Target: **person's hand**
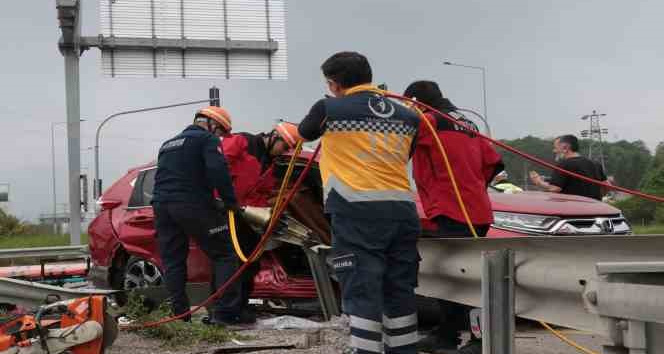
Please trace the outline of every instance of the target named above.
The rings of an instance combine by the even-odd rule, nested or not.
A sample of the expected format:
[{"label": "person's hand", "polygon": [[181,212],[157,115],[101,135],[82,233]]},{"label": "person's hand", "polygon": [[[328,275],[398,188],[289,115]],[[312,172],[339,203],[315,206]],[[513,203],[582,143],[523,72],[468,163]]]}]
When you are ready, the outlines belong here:
[{"label": "person's hand", "polygon": [[239,215],[244,212],[244,209],[238,204],[230,204],[232,205],[228,205],[226,208],[227,211],[233,211],[235,215]]},{"label": "person's hand", "polygon": [[542,180],[541,181],[541,176],[535,171],[530,171],[529,174],[531,180],[534,184],[539,185],[541,184]]},{"label": "person's hand", "polygon": [[238,204],[228,204],[223,201],[223,200],[219,199],[215,199],[214,206],[215,204],[215,209],[221,212],[233,211],[236,215],[241,213],[244,211],[240,205]]}]

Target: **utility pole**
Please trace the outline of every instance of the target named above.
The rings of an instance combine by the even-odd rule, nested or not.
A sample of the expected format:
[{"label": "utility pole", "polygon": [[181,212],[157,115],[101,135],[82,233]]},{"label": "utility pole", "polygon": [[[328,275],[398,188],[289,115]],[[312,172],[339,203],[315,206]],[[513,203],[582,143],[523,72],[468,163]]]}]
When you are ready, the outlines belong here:
[{"label": "utility pole", "polygon": [[80,245],[81,241],[80,236],[81,232],[80,181],[80,96],[79,63],[81,53],[80,36],[81,23],[80,18],[81,1],[77,0],[56,0],[59,23],[62,34],[59,43],[60,52],[64,56],[66,97],[67,107],[68,167],[68,177],[70,208],[69,212],[70,222],[70,245]]},{"label": "utility pole", "polygon": [[215,86],[214,86],[210,88],[209,92],[210,102],[210,106],[213,106],[220,107],[221,103],[220,96],[220,89]]},{"label": "utility pole", "polygon": [[599,162],[605,174],[607,173],[603,148],[603,136],[608,135],[608,129],[601,127],[600,118],[606,116],[606,114],[600,113],[593,109],[592,114],[585,115],[581,117],[581,120],[588,120],[590,123],[590,128],[581,131],[581,137],[590,139],[591,141],[588,152],[588,158]]}]

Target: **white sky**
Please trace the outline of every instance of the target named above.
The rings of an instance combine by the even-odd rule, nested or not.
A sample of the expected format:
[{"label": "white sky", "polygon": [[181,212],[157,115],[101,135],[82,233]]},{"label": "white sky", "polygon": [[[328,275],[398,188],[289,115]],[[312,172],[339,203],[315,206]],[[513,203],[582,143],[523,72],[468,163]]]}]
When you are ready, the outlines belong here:
[{"label": "white sky", "polygon": [[[443,60],[488,67],[488,114],[497,138],[518,138],[529,134],[547,137],[578,131],[587,127],[577,118],[595,109],[608,114],[604,125],[610,130],[609,139],[645,140],[652,149],[662,139],[664,94],[661,66],[664,1],[531,1],[523,0],[493,1],[441,1],[345,0],[325,1],[287,0],[288,16],[289,81],[283,82],[163,79],[113,79],[101,77],[99,51],[86,52],[81,61],[82,117],[91,121],[82,123],[83,149],[92,145],[97,121],[117,111],[205,98],[211,85],[221,87],[223,103],[233,112],[235,131],[266,131],[277,117],[298,122],[313,102],[325,93],[319,66],[330,54],[342,50],[357,50],[368,56],[373,65],[375,82],[387,82],[391,89],[400,92],[414,79],[435,79],[456,105],[482,111],[481,76],[475,71],[441,65]],[[65,120],[63,59],[56,46],[59,35],[55,1],[8,1],[0,18],[0,35],[3,43],[0,59],[0,142],[0,183],[11,183],[11,211],[30,220],[51,209],[51,166],[50,123]],[[192,118],[193,108],[178,108],[167,112],[132,116],[116,120],[104,129],[102,141],[102,174],[106,187],[130,167],[152,160],[160,142],[182,129]],[[56,127],[56,172],[59,202],[66,201],[66,146],[64,125]],[[98,35],[97,1],[84,0],[84,35]],[[82,167],[92,176],[92,152],[82,152]]]}]

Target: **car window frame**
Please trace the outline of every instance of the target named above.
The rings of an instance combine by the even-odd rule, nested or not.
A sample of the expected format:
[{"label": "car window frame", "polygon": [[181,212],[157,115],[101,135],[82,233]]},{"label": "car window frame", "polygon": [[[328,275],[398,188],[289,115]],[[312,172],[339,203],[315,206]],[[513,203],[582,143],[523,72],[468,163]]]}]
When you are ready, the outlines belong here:
[{"label": "car window frame", "polygon": [[[143,187],[145,180],[145,176],[149,173],[147,171],[156,170],[157,166],[154,166],[139,170],[138,174],[135,180],[135,183],[131,192],[126,210],[136,210],[148,208],[152,208],[152,205],[150,204],[145,205],[144,202]],[[135,194],[139,193],[140,197],[139,201],[141,205],[132,205],[132,203],[135,199]]]}]

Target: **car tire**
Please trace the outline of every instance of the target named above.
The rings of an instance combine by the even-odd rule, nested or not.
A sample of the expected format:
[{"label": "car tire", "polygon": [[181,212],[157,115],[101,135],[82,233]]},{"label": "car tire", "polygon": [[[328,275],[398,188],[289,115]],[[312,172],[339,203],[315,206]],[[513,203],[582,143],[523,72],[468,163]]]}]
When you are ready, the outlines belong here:
[{"label": "car tire", "polygon": [[156,287],[163,285],[164,280],[161,271],[158,266],[147,260],[133,256],[132,255],[128,260],[123,272],[122,283],[122,288],[126,291],[138,288]]}]

